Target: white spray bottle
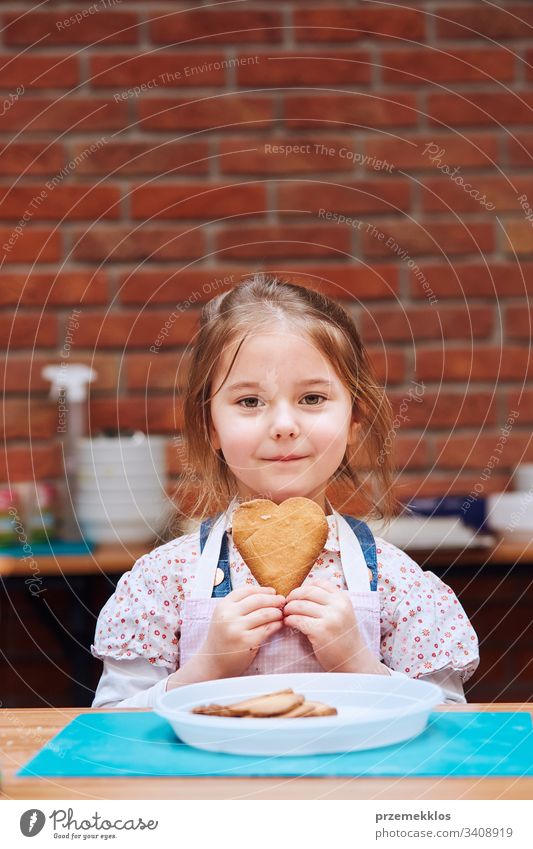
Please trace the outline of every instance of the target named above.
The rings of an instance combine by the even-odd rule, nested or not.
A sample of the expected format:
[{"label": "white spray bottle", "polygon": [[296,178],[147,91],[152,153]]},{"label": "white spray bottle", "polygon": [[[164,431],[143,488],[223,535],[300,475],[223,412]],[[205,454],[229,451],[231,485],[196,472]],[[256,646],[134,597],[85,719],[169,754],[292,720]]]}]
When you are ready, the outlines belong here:
[{"label": "white spray bottle", "polygon": [[72,364],[62,363],[58,365],[47,365],[42,370],[42,376],[52,382],[50,397],[57,400],[59,417],[58,433],[62,434],[62,451],[65,480],[65,495],[63,502],[61,539],[68,541],[80,541],[83,537],[76,517],[77,475],[77,450],[78,440],[86,434],[87,410],[86,405],[88,384],[97,377],[97,372],[83,364]]}]

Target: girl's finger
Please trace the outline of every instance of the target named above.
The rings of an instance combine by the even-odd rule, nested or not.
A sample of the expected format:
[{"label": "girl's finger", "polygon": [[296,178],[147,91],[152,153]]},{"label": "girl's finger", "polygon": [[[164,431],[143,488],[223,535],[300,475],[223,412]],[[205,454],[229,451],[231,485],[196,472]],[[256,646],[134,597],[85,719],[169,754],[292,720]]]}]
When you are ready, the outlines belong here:
[{"label": "girl's finger", "polygon": [[282,621],[283,617],[282,611],[276,607],[267,607],[252,612],[243,617],[243,623],[245,626],[246,630],[251,630],[260,626],[268,624],[275,621]]},{"label": "girl's finger", "polygon": [[295,629],[305,636],[309,636],[312,632],[314,623],[317,621],[311,617],[296,615],[290,615],[284,619],[284,624],[288,627]]},{"label": "girl's finger", "polygon": [[313,601],[302,600],[298,599],[287,602],[283,610],[283,615],[286,622],[288,616],[295,614],[297,614],[314,618],[321,618],[323,611],[323,606]]},{"label": "girl's finger", "polygon": [[331,594],[321,587],[315,586],[312,584],[305,584],[291,591],[291,592],[287,597],[287,603],[296,599],[301,600],[301,599],[313,601],[320,604],[331,604]]},{"label": "girl's finger", "polygon": [[237,587],[231,594],[233,600],[238,601],[249,596],[253,593],[264,593],[275,594],[274,588],[270,587],[263,587],[256,584],[244,584],[244,585]]},{"label": "girl's finger", "polygon": [[260,644],[266,637],[280,630],[284,625],[283,620],[279,620],[258,626],[249,632],[256,636]]},{"label": "girl's finger", "polygon": [[281,595],[276,595],[272,593],[255,593],[244,598],[238,602],[239,614],[246,615],[258,609],[267,607],[277,607],[282,608],[285,603],[285,597]]},{"label": "girl's finger", "polygon": [[328,591],[333,593],[337,590],[336,586],[330,581],[325,580],[321,579],[314,579],[311,583]]}]

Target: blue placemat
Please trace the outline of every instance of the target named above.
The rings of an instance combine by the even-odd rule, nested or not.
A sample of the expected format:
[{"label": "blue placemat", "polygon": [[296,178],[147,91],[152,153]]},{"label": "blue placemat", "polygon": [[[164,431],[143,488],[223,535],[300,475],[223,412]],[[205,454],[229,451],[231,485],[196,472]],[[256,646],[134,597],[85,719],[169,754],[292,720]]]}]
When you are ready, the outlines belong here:
[{"label": "blue placemat", "polygon": [[530,713],[519,712],[435,712],[430,715],[428,726],[422,734],[404,743],[366,751],[324,755],[269,757],[213,753],[190,747],[180,742],[167,722],[151,712],[115,712],[82,714],[73,720],[18,772],[18,776],[366,776],[512,776],[533,775],[533,731]]},{"label": "blue placemat", "polygon": [[[82,540],[78,542],[51,539],[44,543],[31,542],[31,556],[38,556],[42,555],[49,556],[55,556],[85,554],[91,553],[95,547],[93,543],[87,540]],[[0,555],[20,557],[28,557],[28,552],[24,548],[22,544],[16,544],[12,546],[0,546]]]}]

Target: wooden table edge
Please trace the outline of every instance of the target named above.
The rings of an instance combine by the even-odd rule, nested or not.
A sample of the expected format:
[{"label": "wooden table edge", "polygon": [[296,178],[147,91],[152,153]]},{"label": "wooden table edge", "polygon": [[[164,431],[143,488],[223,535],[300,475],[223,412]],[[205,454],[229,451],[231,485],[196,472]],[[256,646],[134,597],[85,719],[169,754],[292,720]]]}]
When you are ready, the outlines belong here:
[{"label": "wooden table edge", "polygon": [[[316,776],[277,777],[185,776],[148,778],[144,777],[66,778],[62,777],[32,778],[7,775],[0,788],[0,800],[29,799],[76,799],[95,800],[118,799],[229,799],[233,800],[320,799],[408,799],[413,800],[446,799],[461,800],[490,799],[529,800],[533,798],[533,777],[509,776],[483,777],[372,777],[366,778],[345,776],[331,777]],[[22,728],[40,727],[42,736],[38,743],[20,752],[23,757],[11,769],[17,770],[74,717],[86,713],[120,711],[124,709],[61,708],[47,709],[26,708],[16,709],[3,708],[0,712],[0,732],[11,729],[18,719],[34,719],[32,723],[23,724]],[[460,712],[487,711],[510,712],[516,711],[533,713],[533,703],[519,702],[515,703],[440,705],[434,710],[440,712]],[[45,722],[58,714],[62,715],[58,723]],[[143,708],[129,708],[130,712],[147,711]],[[3,769],[6,764],[4,750]]]}]

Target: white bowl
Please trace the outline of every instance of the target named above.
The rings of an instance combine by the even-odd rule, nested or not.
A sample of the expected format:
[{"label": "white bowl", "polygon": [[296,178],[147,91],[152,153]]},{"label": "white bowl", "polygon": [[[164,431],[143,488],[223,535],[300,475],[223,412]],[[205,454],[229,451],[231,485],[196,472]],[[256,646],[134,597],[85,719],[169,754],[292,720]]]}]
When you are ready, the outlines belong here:
[{"label": "white bowl", "polygon": [[486,505],[487,511],[487,522],[490,528],[504,538],[517,542],[530,542],[533,538],[533,492],[507,492],[509,493],[492,494],[487,497]]},{"label": "white bowl", "polygon": [[[445,700],[441,688],[431,683],[399,676],[338,673],[288,673],[221,679],[183,686],[163,693],[154,708],[155,712],[170,723],[179,740],[189,745],[212,751],[248,755],[297,755],[342,752],[382,747],[409,739],[423,732],[432,709]],[[277,718],[263,719],[209,716],[191,713],[191,707],[207,703],[229,703],[253,696],[289,688],[310,698],[322,701],[337,708],[337,715],[312,718],[287,719]]]},{"label": "white bowl", "polygon": [[154,436],[146,437],[143,433],[137,436],[121,437],[83,437],[77,440],[77,453],[80,458],[91,461],[106,457],[113,459],[122,458],[134,459],[138,457],[163,457],[165,452],[167,438],[162,436]]},{"label": "white bowl", "polygon": [[80,526],[85,537],[92,542],[101,544],[102,543],[117,545],[131,543],[148,543],[154,538],[155,534],[159,527],[155,525],[151,526],[143,522],[123,522],[116,521],[112,523],[104,521],[82,519],[78,517]]},{"label": "white bowl", "polygon": [[78,500],[76,504],[76,512],[80,520],[122,521],[135,522],[143,521],[150,522],[157,521],[167,507],[167,503],[162,500],[154,501],[150,504],[140,505],[132,501],[123,503],[117,502],[97,502],[89,503]]},{"label": "white bowl", "polygon": [[513,483],[516,489],[521,492],[529,491],[533,491],[533,464],[521,464],[516,469],[513,479]]}]

